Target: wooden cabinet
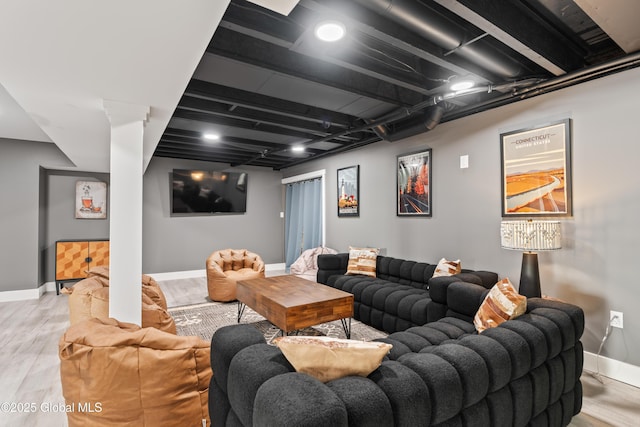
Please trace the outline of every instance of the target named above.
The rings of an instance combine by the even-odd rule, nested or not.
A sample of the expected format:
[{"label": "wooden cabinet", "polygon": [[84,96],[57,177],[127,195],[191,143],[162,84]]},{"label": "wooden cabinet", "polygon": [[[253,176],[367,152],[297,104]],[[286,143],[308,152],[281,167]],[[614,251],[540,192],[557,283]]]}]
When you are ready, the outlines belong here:
[{"label": "wooden cabinet", "polygon": [[105,239],[98,240],[61,240],[56,242],[56,256],[55,269],[56,291],[58,294],[65,281],[76,281],[87,277],[86,271],[97,266],[109,266],[109,241]]}]

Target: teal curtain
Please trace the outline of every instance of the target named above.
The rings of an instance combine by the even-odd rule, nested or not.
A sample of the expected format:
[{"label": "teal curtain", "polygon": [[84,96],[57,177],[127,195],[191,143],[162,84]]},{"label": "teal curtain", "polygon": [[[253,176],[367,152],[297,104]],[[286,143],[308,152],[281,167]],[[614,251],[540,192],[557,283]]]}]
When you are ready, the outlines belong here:
[{"label": "teal curtain", "polygon": [[304,250],[317,247],[322,245],[322,177],[310,180],[302,181],[287,184],[286,189],[285,232],[285,259],[287,270]]}]

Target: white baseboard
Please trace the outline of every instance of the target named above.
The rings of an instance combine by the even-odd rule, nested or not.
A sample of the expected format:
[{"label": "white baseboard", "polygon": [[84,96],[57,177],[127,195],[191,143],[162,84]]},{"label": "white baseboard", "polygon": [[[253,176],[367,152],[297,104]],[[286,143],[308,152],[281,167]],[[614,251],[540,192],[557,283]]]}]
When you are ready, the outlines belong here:
[{"label": "white baseboard", "polygon": [[0,302],[10,302],[15,301],[35,299],[39,299],[44,292],[44,285],[34,289],[20,290],[6,291],[0,292]]},{"label": "white baseboard", "polygon": [[275,264],[266,264],[265,267],[265,271],[269,272],[272,271],[284,271],[286,268],[286,264],[284,263],[279,263]]},{"label": "white baseboard", "polygon": [[150,276],[157,281],[172,280],[184,279],[202,277],[206,277],[206,272],[205,268],[200,270],[180,271],[175,272],[153,273],[146,273]]},{"label": "white baseboard", "polygon": [[39,288],[43,288],[43,292],[42,291],[41,294],[42,296],[42,293],[47,292],[56,292],[56,286],[57,286],[56,282],[46,282]]},{"label": "white baseboard", "polygon": [[584,351],[584,370],[590,371],[596,373],[599,367],[599,373],[603,376],[640,388],[640,367],[620,361],[602,356],[598,357],[596,354]]},{"label": "white baseboard", "polygon": [[[0,302],[7,302],[23,300],[36,299],[40,298],[45,292],[56,292],[56,282],[47,282],[34,289],[3,291],[0,292]],[[156,280],[171,280],[202,277],[206,277],[206,269],[200,270],[180,271],[174,272],[154,273],[148,274]],[[265,271],[284,271],[286,267],[285,263],[278,263],[274,264],[265,264]]]}]

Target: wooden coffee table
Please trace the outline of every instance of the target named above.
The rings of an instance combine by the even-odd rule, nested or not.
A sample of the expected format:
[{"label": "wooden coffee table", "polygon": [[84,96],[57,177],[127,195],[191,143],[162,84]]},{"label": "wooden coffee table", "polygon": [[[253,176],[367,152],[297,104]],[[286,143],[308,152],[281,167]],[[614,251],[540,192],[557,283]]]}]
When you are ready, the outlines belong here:
[{"label": "wooden coffee table", "polygon": [[311,326],[337,320],[341,320],[346,336],[350,339],[351,325],[351,318],[353,314],[353,294],[291,275],[278,276],[238,281],[236,292],[238,303],[238,324],[247,305],[280,329],[283,335]]}]

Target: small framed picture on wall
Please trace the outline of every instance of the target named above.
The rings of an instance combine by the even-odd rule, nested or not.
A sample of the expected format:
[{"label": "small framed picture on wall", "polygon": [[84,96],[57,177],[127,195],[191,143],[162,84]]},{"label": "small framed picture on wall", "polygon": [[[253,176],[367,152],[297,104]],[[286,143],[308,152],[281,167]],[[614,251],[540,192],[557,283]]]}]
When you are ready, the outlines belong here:
[{"label": "small framed picture on wall", "polygon": [[337,202],[338,210],[338,217],[358,217],[360,212],[359,207],[359,165],[342,168],[337,170],[337,190],[338,198]]},{"label": "small framed picture on wall", "polygon": [[397,216],[424,216],[428,217],[432,216],[431,177],[431,169],[432,149],[428,149],[418,152],[401,155],[397,157],[397,193],[396,198]]},{"label": "small framed picture on wall", "polygon": [[90,181],[76,181],[75,219],[107,219],[107,184],[104,182]]}]

